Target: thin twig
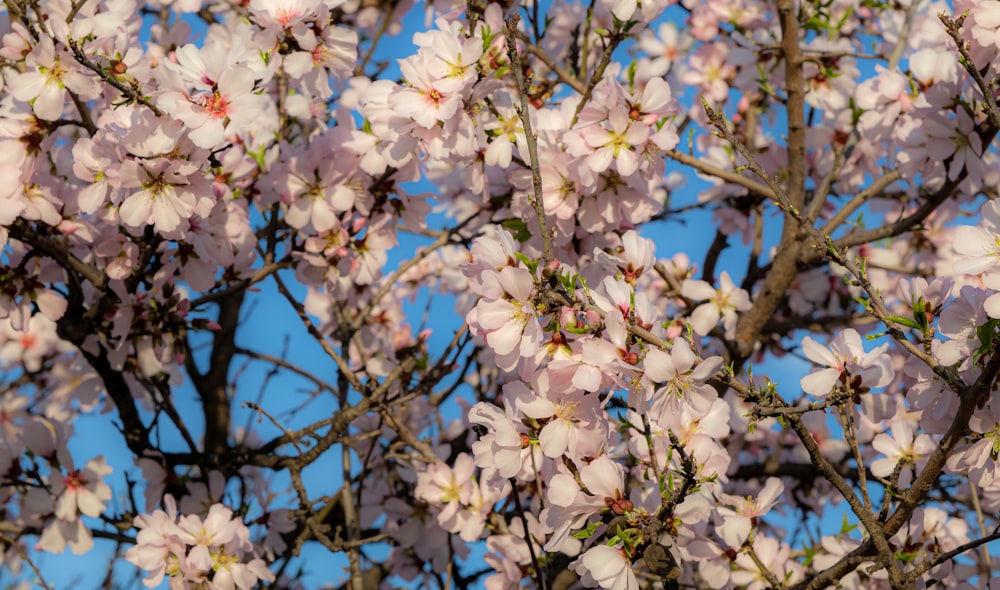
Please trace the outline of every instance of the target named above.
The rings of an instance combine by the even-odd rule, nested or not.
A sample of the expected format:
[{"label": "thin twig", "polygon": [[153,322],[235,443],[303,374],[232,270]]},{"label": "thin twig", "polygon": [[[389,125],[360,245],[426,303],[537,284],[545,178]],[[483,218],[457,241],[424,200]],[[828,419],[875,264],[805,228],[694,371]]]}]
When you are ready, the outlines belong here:
[{"label": "thin twig", "polygon": [[524,540],[528,547],[531,561],[535,572],[536,583],[538,584],[538,590],[546,590],[547,586],[547,581],[535,551],[529,524],[524,510],[520,500],[516,478],[510,478],[510,483],[512,487],[511,496],[514,502],[516,512],[521,520],[524,530]]},{"label": "thin twig", "polygon": [[300,455],[303,451],[300,445],[297,437],[290,432],[278,421],[269,413],[257,403],[246,401],[241,405],[245,408],[249,408],[268,418],[286,437],[286,439],[299,451]]},{"label": "thin twig", "polygon": [[848,202],[844,205],[838,208],[838,210],[820,230],[821,234],[830,235],[855,211],[870,199],[876,196],[896,180],[900,179],[901,175],[898,169],[894,169],[883,173],[879,176],[865,189],[859,192]]},{"label": "thin twig", "polygon": [[970,52],[971,47],[969,42],[962,37],[961,29],[966,17],[963,15],[954,20],[943,12],[938,14],[938,17],[944,25],[949,35],[955,42],[962,58],[960,62],[975,82],[984,97],[985,103],[984,111],[993,127],[1000,128],[1000,108],[997,103],[995,95],[997,78],[988,83],[975,65]]},{"label": "thin twig", "polygon": [[[978,488],[977,484],[970,478],[968,482],[972,502],[980,532],[983,537],[987,536],[984,516],[979,497]],[[986,576],[982,579],[991,579],[991,569],[992,569],[988,544],[982,544],[982,559],[980,565],[981,571],[981,575]]]},{"label": "thin twig", "polygon": [[330,358],[336,363],[341,374],[357,391],[364,392],[365,388],[346,360],[335,351],[327,339],[319,330],[308,316],[303,305],[294,298],[278,274],[274,272],[273,277],[280,292],[293,308],[309,332]]},{"label": "thin twig", "polygon": [[0,541],[2,541],[4,545],[13,546],[23,561],[25,561],[36,576],[36,583],[46,590],[54,590],[54,587],[48,584],[45,580],[40,570],[32,560],[28,554],[16,539],[10,539],[5,536],[0,535]]},{"label": "thin twig", "polygon": [[678,162],[689,166],[704,174],[718,178],[726,182],[740,186],[749,190],[751,194],[762,196],[773,200],[775,196],[774,192],[769,187],[758,182],[753,179],[733,171],[728,171],[708,164],[696,157],[686,154],[675,149],[665,151],[666,156]]},{"label": "thin twig", "polygon": [[528,97],[528,84],[523,71],[519,53],[517,49],[517,28],[520,16],[516,13],[506,21],[506,36],[508,53],[520,97],[520,107],[514,107],[521,120],[528,149],[531,171],[533,192],[528,195],[529,202],[535,212],[541,235],[544,267],[547,273],[549,265],[553,260],[552,241],[552,235],[547,225],[542,192],[541,168],[537,148],[537,138],[534,134],[531,127]]},{"label": "thin twig", "polygon": [[150,109],[156,116],[162,116],[163,112],[155,105],[137,91],[127,86],[114,77],[110,75],[99,66],[91,61],[83,51],[81,42],[70,37],[67,41],[77,62],[95,73],[106,83],[112,86],[124,95],[129,103],[136,104],[141,104]]},{"label": "thin twig", "polygon": [[582,94],[586,91],[586,87],[582,81],[574,75],[556,63],[546,51],[533,44],[525,42],[523,34],[518,37],[522,39],[523,46],[526,52],[536,57],[558,76],[558,79],[572,88],[579,93]]},{"label": "thin twig", "polygon": [[904,20],[899,33],[897,41],[889,57],[888,64],[888,71],[895,71],[901,58],[908,45],[909,37],[912,27],[914,18],[922,2],[921,0],[912,0],[905,12]]},{"label": "thin twig", "polygon": [[934,559],[921,564],[907,574],[907,578],[911,580],[915,580],[924,573],[948,561],[965,552],[980,546],[984,546],[993,541],[1000,539],[1000,530],[996,530],[989,535],[983,537],[966,543],[949,551],[940,554]]},{"label": "thin twig", "polygon": [[298,375],[310,381],[320,389],[335,393],[334,387],[304,369],[282,358],[268,354],[240,347],[236,347],[235,352],[244,356],[280,367]]}]

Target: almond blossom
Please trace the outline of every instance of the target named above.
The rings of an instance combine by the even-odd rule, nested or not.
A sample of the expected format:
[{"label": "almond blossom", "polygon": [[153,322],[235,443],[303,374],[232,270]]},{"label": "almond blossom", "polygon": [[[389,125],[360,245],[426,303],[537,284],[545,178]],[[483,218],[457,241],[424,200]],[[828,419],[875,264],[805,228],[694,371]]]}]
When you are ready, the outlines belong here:
[{"label": "almond blossom", "polygon": [[120,218],[126,225],[138,229],[151,224],[156,230],[164,233],[188,229],[188,219],[198,213],[207,213],[206,209],[210,202],[207,192],[207,186],[200,177],[191,175],[195,171],[190,163],[176,162],[162,157],[142,162],[128,161],[123,163],[121,169],[122,187],[128,191],[119,209]]},{"label": "almond blossom", "polygon": [[538,442],[543,454],[548,457],[556,458],[568,453],[570,457],[580,456],[580,449],[594,446],[581,444],[580,439],[597,435],[603,435],[606,428],[597,396],[579,390],[555,391],[543,374],[535,383],[532,392],[523,382],[514,382],[506,385],[504,389],[505,395],[514,399],[515,407],[526,416],[545,424],[538,431]]},{"label": "almond blossom", "polygon": [[208,149],[218,145],[229,136],[244,132],[265,111],[263,97],[255,92],[256,79],[261,73],[249,65],[234,65],[235,61],[244,61],[250,57],[248,53],[241,54],[239,45],[227,49],[216,41],[200,49],[190,44],[176,50],[177,64],[168,62],[164,76],[164,91],[159,100],[164,109],[181,121],[190,129],[189,138],[199,147]]},{"label": "almond blossom", "polygon": [[472,444],[477,466],[485,469],[484,476],[497,487],[502,487],[506,480],[518,474],[521,470],[525,459],[530,455],[530,447],[527,434],[519,431],[517,424],[514,420],[514,409],[505,402],[503,411],[491,404],[481,402],[469,410],[469,421],[473,424],[478,424],[487,428],[489,432]]},{"label": "almond blossom", "polygon": [[682,339],[676,339],[669,354],[655,348],[648,351],[643,362],[645,376],[654,388],[658,385],[664,386],[655,390],[652,404],[653,408],[666,407],[675,407],[680,404],[690,407],[696,415],[704,415],[717,397],[715,390],[705,382],[721,367],[723,361],[721,357],[711,357],[696,364],[696,357],[688,343]]},{"label": "almond blossom", "polygon": [[505,267],[497,275],[497,282],[503,290],[504,298],[493,300],[481,300],[470,314],[467,320],[470,325],[477,326],[487,343],[497,356],[498,366],[507,370],[514,369],[520,358],[532,356],[541,344],[542,334],[533,302],[534,279],[526,269],[514,267]]},{"label": "almond blossom", "polygon": [[618,590],[637,590],[639,586],[631,565],[631,561],[619,543],[619,546],[597,545],[588,550],[579,558],[569,565],[582,575],[582,581],[586,587],[597,587]]},{"label": "almond blossom", "polygon": [[955,249],[961,256],[955,263],[955,271],[964,274],[978,274],[991,271],[995,266],[1000,265],[1000,217],[1000,204],[994,201],[985,204],[981,209],[982,221],[977,225],[963,225],[955,228]]},{"label": "almond blossom", "polygon": [[871,463],[871,470],[874,475],[887,478],[891,476],[899,464],[902,468],[898,482],[900,488],[908,487],[915,473],[922,467],[923,459],[935,449],[936,445],[927,434],[922,434],[914,437],[914,424],[906,420],[894,420],[891,425],[892,436],[883,433],[877,435],[872,442],[873,448],[885,456]]},{"label": "almond blossom", "polygon": [[[580,526],[591,516],[602,510],[610,510],[616,514],[621,514],[631,509],[633,505],[625,494],[624,473],[622,467],[605,454],[581,468],[579,473],[580,485],[575,482],[573,477],[565,473],[556,473],[548,483],[548,499],[552,507],[542,510],[541,521],[555,531],[546,545],[547,550],[557,550],[565,543],[571,530]],[[581,488],[580,483],[587,488],[586,494]]]},{"label": "almond blossom", "polygon": [[719,513],[722,519],[722,524],[719,530],[719,534],[727,545],[732,548],[739,548],[747,541],[752,528],[758,517],[765,515],[771,510],[785,489],[780,479],[770,477],[767,482],[756,498],[748,496],[740,498],[729,496],[724,496],[723,501],[729,506],[719,509]]},{"label": "almond blossom", "polygon": [[172,585],[187,587],[199,584],[225,590],[253,588],[259,581],[274,582],[275,576],[261,560],[252,555],[253,546],[248,539],[249,531],[239,519],[234,519],[231,510],[220,504],[213,505],[204,520],[195,515],[178,516],[172,497],[165,497],[166,512],[157,510],[150,516],[140,516],[137,525],[140,530],[136,546],[129,550],[126,559],[151,572],[143,582],[147,587],[156,587],[165,576],[170,576]]},{"label": "almond blossom", "polygon": [[690,322],[696,333],[703,336],[708,334],[721,320],[725,330],[726,338],[734,339],[738,312],[748,311],[751,307],[749,295],[745,290],[738,288],[726,272],[722,272],[719,279],[720,289],[714,289],[707,281],[687,280],[683,283],[681,294],[695,300],[710,300],[694,308],[691,314]]},{"label": "almond blossom", "polygon": [[856,394],[872,388],[881,387],[893,379],[894,372],[885,355],[888,343],[867,352],[863,348],[860,335],[854,329],[848,329],[839,333],[832,341],[829,348],[824,347],[808,336],[802,340],[803,353],[812,361],[828,368],[816,370],[801,380],[802,389],[807,393],[819,397],[824,397],[833,391],[838,386]]},{"label": "almond blossom", "polygon": [[78,71],[72,58],[63,48],[57,50],[51,38],[43,36],[32,49],[25,60],[29,70],[9,78],[7,85],[12,96],[24,102],[32,102],[34,112],[41,119],[52,121],[58,120],[62,115],[68,93],[72,92],[85,99],[96,98],[100,92],[100,87],[96,80]]},{"label": "almond blossom", "polygon": [[58,472],[53,473],[51,479],[52,493],[58,497],[55,512],[57,517],[69,521],[75,520],[79,514],[97,518],[103,511],[107,502],[111,501],[111,489],[102,479],[114,471],[108,464],[102,455],[89,460],[82,470],[71,470],[65,476]]},{"label": "almond blossom", "polygon": [[[998,381],[1000,326],[997,73],[1000,15],[994,2],[697,2],[619,0],[511,3],[309,0],[196,3],[189,0],[8,1],[0,20],[0,286],[0,578],[9,586],[101,585],[93,576],[128,576],[114,560],[69,582],[56,553],[104,551],[131,563],[147,587],[230,590],[257,587],[695,588],[844,587],[987,588],[998,564],[986,550],[1000,513]],[[97,428],[122,452],[83,458]],[[334,567],[311,567],[318,550],[341,555]]]}]

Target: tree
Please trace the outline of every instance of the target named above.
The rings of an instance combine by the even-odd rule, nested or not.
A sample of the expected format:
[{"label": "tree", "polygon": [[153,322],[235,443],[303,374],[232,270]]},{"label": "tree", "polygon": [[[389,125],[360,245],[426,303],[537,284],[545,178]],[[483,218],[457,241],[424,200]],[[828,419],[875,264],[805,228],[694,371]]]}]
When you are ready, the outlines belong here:
[{"label": "tree", "polygon": [[[399,583],[432,588],[865,588],[986,587],[1000,565],[988,548],[1000,535],[1000,280],[998,172],[1000,3],[851,1],[503,3],[434,2],[424,30],[402,30],[413,3],[286,0],[199,3],[188,0],[7,0],[0,61],[0,355],[5,369],[0,408],[3,575],[11,583],[52,587],[38,556],[107,546],[116,551],[104,583],[191,588],[302,587],[303,548],[318,545],[347,560],[324,581],[355,590]],[[280,306],[298,321],[275,331],[320,347],[323,362],[304,361],[277,342],[245,342],[239,330],[252,314],[275,313]],[[80,416],[100,414],[115,428],[135,463],[115,463],[86,443]],[[387,55],[392,35],[415,42],[412,55]],[[671,239],[687,223],[691,239]]]}]

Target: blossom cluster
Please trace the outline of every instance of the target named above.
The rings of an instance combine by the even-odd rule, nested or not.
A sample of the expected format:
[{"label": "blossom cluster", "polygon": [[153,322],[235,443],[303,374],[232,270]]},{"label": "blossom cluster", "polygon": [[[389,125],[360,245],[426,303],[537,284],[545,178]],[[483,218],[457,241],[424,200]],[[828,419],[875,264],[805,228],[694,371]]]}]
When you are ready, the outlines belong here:
[{"label": "blossom cluster", "polygon": [[215,590],[249,589],[255,587],[258,581],[274,582],[276,576],[268,569],[264,560],[254,555],[254,544],[250,542],[249,531],[239,518],[234,518],[232,511],[220,503],[212,505],[204,519],[195,514],[179,516],[173,496],[167,495],[164,500],[166,510],[156,510],[150,515],[138,515],[134,526],[139,530],[135,546],[129,549],[125,556],[126,560],[149,572],[143,583],[150,588],[159,586],[165,576],[170,576],[170,588],[209,588]]},{"label": "blossom cluster", "polygon": [[[378,42],[401,31],[410,1],[265,0],[231,3],[181,0],[8,1],[0,22],[0,509],[4,521],[0,566],[17,574],[35,551],[87,553],[101,537],[134,544],[123,554],[152,588],[298,587],[288,574],[306,542],[344,553],[350,583],[483,584],[490,590],[561,584],[628,590],[653,587],[790,588],[814,580],[844,588],[986,587],[1000,560],[983,549],[1000,509],[1000,162],[993,142],[1000,129],[1000,13],[996,2],[796,3],[602,0],[590,3],[433,2],[407,56],[383,63]],[[237,336],[249,302],[287,306],[325,361]],[[136,467],[70,452],[82,414],[110,415]],[[278,373],[303,383],[303,403],[263,395]],[[336,454],[341,488],[309,479]],[[699,220],[692,244],[671,232],[688,217]],[[825,517],[840,505],[850,514],[838,530]],[[133,473],[140,474],[144,509],[133,506]],[[270,367],[262,383],[244,375],[255,362]],[[442,312],[458,317],[451,340]]]}]

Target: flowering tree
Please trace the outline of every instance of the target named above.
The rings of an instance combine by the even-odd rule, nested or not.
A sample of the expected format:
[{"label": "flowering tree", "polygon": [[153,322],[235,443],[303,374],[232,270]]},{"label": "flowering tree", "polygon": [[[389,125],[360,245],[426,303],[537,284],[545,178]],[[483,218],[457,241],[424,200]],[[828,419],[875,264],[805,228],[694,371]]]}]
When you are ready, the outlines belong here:
[{"label": "flowering tree", "polygon": [[[149,588],[301,588],[301,551],[316,544],[347,559],[326,581],[356,590],[406,582],[428,588],[874,588],[987,587],[1000,566],[988,543],[1000,538],[1000,163],[993,143],[1000,126],[1000,3],[991,0],[921,1],[784,0],[748,1],[434,2],[423,30],[401,32],[412,1],[6,0],[0,55],[0,349],[4,385],[0,400],[0,580],[52,588],[39,556],[109,546]],[[321,346],[327,362],[313,364],[239,337],[240,323],[259,304],[290,308],[301,325],[281,328]],[[310,388],[306,407],[329,399],[333,412],[281,413],[288,403],[270,394],[251,404],[238,394],[246,362]],[[97,413],[116,429],[135,463],[110,463],[76,423]],[[707,211],[713,220],[704,240],[681,244],[663,232]],[[386,63],[383,46],[391,35],[413,40],[415,52]],[[437,293],[432,309],[440,345],[409,301]],[[310,468],[336,472],[337,489],[309,485]],[[246,410],[261,418],[241,428],[233,418]],[[180,403],[186,387],[201,403]]]}]

